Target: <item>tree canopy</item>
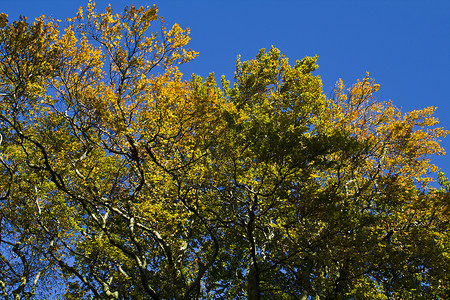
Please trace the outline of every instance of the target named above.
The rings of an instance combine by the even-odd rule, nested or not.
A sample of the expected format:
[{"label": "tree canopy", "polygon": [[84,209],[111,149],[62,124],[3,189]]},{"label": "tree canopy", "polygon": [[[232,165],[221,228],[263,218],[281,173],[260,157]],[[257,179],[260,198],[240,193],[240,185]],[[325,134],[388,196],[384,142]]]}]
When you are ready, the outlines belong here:
[{"label": "tree canopy", "polygon": [[312,73],[318,68],[317,57],[307,57],[291,65],[278,49],[261,50],[253,60],[242,61],[238,56],[234,80],[217,82],[214,74],[204,78],[194,74],[186,80],[178,67],[197,57],[197,53],[187,47],[190,32],[176,24],[167,29],[154,7],[128,7],[119,15],[109,7],[99,14],[92,3],[64,23],[43,16],[31,23],[24,17],[10,23],[4,13],[0,17],[0,294],[5,299],[377,299],[446,299],[450,298],[449,182],[432,162],[433,156],[445,154],[438,142],[449,132],[437,126],[434,106],[404,113],[392,103],[376,100],[377,84],[367,75],[348,88],[339,79],[332,97],[325,96],[320,78]]}]

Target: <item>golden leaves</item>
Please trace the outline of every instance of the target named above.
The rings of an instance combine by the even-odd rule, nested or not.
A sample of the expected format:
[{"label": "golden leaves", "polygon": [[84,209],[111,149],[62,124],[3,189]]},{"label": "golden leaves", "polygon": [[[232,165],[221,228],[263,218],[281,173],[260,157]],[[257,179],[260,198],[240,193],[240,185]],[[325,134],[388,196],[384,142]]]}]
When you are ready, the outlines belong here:
[{"label": "golden leaves", "polygon": [[5,13],[1,13],[0,16],[0,28],[4,28],[8,23],[8,15]]},{"label": "golden leaves", "polygon": [[[150,26],[160,21],[156,8],[126,8],[123,14],[115,14],[109,5],[104,13],[97,13],[91,1],[85,11],[81,10],[61,33],[57,22],[43,18],[30,25],[25,19],[0,28],[0,40],[5,46],[0,53],[1,92],[5,94],[0,105],[2,186],[13,196],[6,197],[21,210],[9,209],[8,214],[37,221],[32,230],[43,229],[42,242],[61,242],[55,253],[65,252],[79,263],[73,265],[80,279],[95,273],[99,283],[115,282],[110,288],[126,286],[120,291],[126,297],[144,284],[154,284],[164,298],[173,298],[197,280],[199,291],[210,281],[231,280],[214,268],[229,268],[233,274],[260,262],[262,283],[282,294],[275,277],[294,290],[304,290],[304,283],[290,280],[298,275],[293,266],[320,289],[334,288],[343,271],[348,272],[354,295],[375,298],[380,294],[373,268],[387,272],[383,265],[403,263],[393,254],[400,252],[409,259],[415,241],[423,241],[429,247],[443,247],[439,239],[447,238],[444,232],[432,228],[447,215],[446,193],[429,189],[430,173],[437,170],[429,156],[444,153],[438,141],[448,133],[437,125],[433,107],[403,113],[390,102],[377,101],[374,93],[380,88],[368,75],[348,89],[338,80],[334,100],[323,95],[321,78],[312,74],[317,67],[317,56],[304,58],[292,67],[278,49],[261,50],[254,60],[237,62],[235,84],[231,87],[224,77],[220,89],[212,73],[205,79],[195,75],[186,82],[177,66],[194,58],[198,53],[186,48],[190,32],[176,24],[157,33],[149,33]],[[159,282],[177,282],[175,288],[166,294]],[[139,272],[155,279],[142,281]],[[234,283],[240,290],[245,279]],[[41,251],[53,251],[49,243]],[[430,228],[420,225],[429,219]],[[65,239],[78,246],[64,245]],[[448,257],[446,252],[432,257]],[[6,20],[6,16],[0,16],[0,24]]]},{"label": "golden leaves", "polygon": [[404,114],[390,102],[380,102],[375,99],[374,94],[380,87],[367,75],[363,80],[359,81],[345,92],[345,88],[341,79],[336,84],[334,108],[335,121],[341,129],[353,135],[360,141],[369,144],[375,150],[372,154],[373,165],[379,165],[383,173],[399,174],[405,180],[412,178],[426,188],[432,179],[429,174],[437,170],[429,158],[432,155],[441,155],[445,153],[439,145],[439,140],[447,135],[448,131],[438,128],[429,128],[438,124],[437,119],[431,115],[435,112],[435,107],[429,107],[422,110],[411,111]]}]

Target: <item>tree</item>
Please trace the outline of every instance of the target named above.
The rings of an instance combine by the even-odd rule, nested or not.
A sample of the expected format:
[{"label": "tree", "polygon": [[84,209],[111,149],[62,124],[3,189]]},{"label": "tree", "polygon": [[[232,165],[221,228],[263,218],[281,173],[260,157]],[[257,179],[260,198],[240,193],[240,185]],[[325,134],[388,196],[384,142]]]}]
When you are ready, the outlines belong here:
[{"label": "tree", "polygon": [[[30,24],[25,17],[9,24],[6,14],[0,17],[0,163],[1,173],[0,284],[4,299],[62,298],[67,299],[407,299],[425,298],[446,299],[449,295],[448,179],[439,174],[440,190],[433,185],[437,169],[430,157],[445,154],[438,141],[448,133],[437,126],[432,107],[404,114],[391,103],[378,102],[373,96],[379,87],[367,76],[347,90],[339,80],[331,100],[323,94],[320,77],[313,75],[318,57],[307,57],[291,66],[278,49],[262,50],[252,61],[238,61],[233,85],[223,77],[221,87],[213,74],[205,78],[195,75],[184,81],[178,66],[193,59],[198,54],[187,48],[189,30],[183,30],[176,24],[168,31],[154,7],[141,8],[127,7],[122,14],[113,14],[111,7],[99,14],[91,2],[86,10],[80,9],[76,17],[67,21],[63,32],[58,21],[42,17]],[[158,33],[149,33],[151,25],[160,25]],[[54,285],[60,291],[47,291]]]}]

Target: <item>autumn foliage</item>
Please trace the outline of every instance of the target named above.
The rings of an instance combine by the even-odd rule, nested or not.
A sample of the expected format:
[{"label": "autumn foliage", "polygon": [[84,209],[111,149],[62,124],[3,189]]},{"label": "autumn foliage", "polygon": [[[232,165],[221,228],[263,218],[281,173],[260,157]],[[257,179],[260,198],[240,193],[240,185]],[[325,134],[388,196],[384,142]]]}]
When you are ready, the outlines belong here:
[{"label": "autumn foliage", "polygon": [[119,15],[110,8],[99,14],[91,2],[86,9],[80,9],[75,18],[62,22],[42,17],[31,23],[25,17],[11,23],[4,14],[0,16],[0,292],[4,299],[393,299],[446,299],[450,298],[449,182],[432,162],[433,156],[446,154],[438,143],[448,132],[438,126],[433,107],[404,113],[391,102],[377,101],[374,93],[380,88],[368,75],[347,89],[339,79],[332,98],[325,96],[320,77],[313,75],[318,57],[307,57],[291,65],[278,49],[261,50],[252,61],[237,60],[234,80],[217,83],[214,75],[183,77],[178,66],[195,58],[198,54],[187,47],[190,32],[177,25],[166,28],[155,7],[140,8],[128,7]]}]

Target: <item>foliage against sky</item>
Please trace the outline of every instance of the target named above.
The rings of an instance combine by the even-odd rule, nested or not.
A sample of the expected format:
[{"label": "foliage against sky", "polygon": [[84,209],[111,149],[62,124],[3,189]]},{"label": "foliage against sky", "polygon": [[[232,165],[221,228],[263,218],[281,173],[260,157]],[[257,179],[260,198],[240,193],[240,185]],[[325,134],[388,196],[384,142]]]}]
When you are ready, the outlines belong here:
[{"label": "foliage against sky", "polygon": [[339,80],[332,97],[323,94],[321,77],[314,75],[319,57],[306,57],[291,64],[276,48],[261,50],[253,60],[237,61],[234,81],[216,82],[215,76],[183,78],[178,66],[195,58],[198,54],[187,47],[190,31],[177,25],[165,29],[154,7],[128,7],[119,15],[110,8],[99,14],[92,3],[65,23],[43,17],[32,23],[23,18],[11,23],[4,14],[0,20],[0,74],[2,99],[0,103],[1,171],[0,285],[3,298],[42,298],[50,285],[58,285],[60,297],[67,299],[386,299],[446,298],[449,294],[448,181],[440,174],[441,189],[432,186],[437,169],[430,157],[445,154],[439,143],[448,132],[438,126],[433,107],[403,113],[390,102],[380,102],[374,97],[379,87],[368,75],[348,88]]}]

